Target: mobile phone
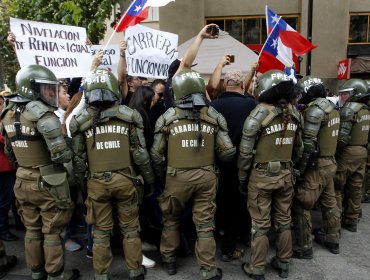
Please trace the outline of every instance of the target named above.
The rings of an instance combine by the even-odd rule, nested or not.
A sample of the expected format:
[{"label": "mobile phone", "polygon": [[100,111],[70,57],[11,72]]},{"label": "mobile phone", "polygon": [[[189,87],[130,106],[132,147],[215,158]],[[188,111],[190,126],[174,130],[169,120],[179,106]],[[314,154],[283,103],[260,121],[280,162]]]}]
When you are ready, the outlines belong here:
[{"label": "mobile phone", "polygon": [[235,55],[229,55],[230,63],[234,63],[235,61]]},{"label": "mobile phone", "polygon": [[219,34],[219,29],[216,25],[212,25],[208,27],[207,28],[206,32],[210,34],[212,36],[218,36]]}]

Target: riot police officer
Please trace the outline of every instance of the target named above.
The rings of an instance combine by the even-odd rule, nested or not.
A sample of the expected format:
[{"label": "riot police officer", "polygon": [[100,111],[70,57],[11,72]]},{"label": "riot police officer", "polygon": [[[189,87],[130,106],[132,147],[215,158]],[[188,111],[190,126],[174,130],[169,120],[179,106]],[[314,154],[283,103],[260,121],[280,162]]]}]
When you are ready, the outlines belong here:
[{"label": "riot police officer", "polygon": [[320,78],[306,76],[297,83],[297,88],[302,97],[297,101],[304,109],[302,113],[304,117],[303,139],[304,145],[304,153],[299,165],[299,169],[302,180],[297,184],[293,212],[293,217],[294,229],[297,246],[294,250],[293,257],[304,259],[311,259],[313,255],[312,250],[312,239],[311,241],[312,224],[310,211],[318,200],[320,204],[322,212],[324,229],[316,232],[315,240],[322,244],[331,252],[335,254],[339,254],[339,241],[340,215],[336,203],[333,178],[336,171],[335,155],[340,121],[339,114],[335,108],[335,104],[326,98],[326,92],[323,84]]},{"label": "riot police officer", "polygon": [[287,75],[278,70],[271,70],[261,75],[258,79],[258,84],[256,91],[260,102],[247,118],[244,124],[238,163],[240,184],[245,185],[248,171],[250,171],[248,187],[248,209],[252,219],[251,242],[251,262],[243,264],[242,269],[250,277],[254,279],[264,279],[265,269],[265,261],[268,251],[269,243],[267,234],[271,226],[272,215],[277,233],[276,247],[278,252],[270,264],[279,271],[279,276],[286,278],[292,254],[291,217],[290,211],[293,195],[293,189],[294,179],[292,169],[293,164],[292,157],[297,162],[302,155],[303,145],[300,134],[302,122],[300,115],[289,103],[293,88],[293,83]]},{"label": "riot police officer", "polygon": [[334,178],[334,181],[337,204],[342,214],[342,227],[352,232],[356,232],[361,210],[362,189],[365,173],[365,168],[367,156],[367,149],[370,120],[370,116],[369,109],[367,105],[369,98],[368,88],[366,82],[360,79],[350,79],[344,83],[339,92],[349,92],[349,97],[347,101],[340,110],[340,124],[337,149],[337,171]]},{"label": "riot police officer", "polygon": [[164,218],[164,226],[161,239],[160,250],[165,267],[169,275],[176,274],[176,250],[179,246],[179,228],[182,211],[189,200],[193,201],[192,213],[198,237],[195,246],[195,250],[199,265],[201,279],[211,279],[216,280],[222,278],[221,270],[216,268],[215,261],[216,246],[213,234],[214,228],[214,221],[216,189],[215,150],[220,159],[227,161],[231,161],[235,153],[235,149],[228,135],[226,122],[223,116],[213,108],[207,106],[205,98],[205,82],[198,72],[185,68],[173,77],[172,84],[176,107],[168,109],[156,122],[154,143],[151,149],[151,155],[156,173],[166,182],[165,190],[158,199]]},{"label": "riot police officer", "polygon": [[63,165],[71,159],[72,153],[68,148],[62,134],[60,121],[54,112],[58,106],[58,82],[54,74],[44,66],[36,65],[31,65],[21,69],[16,76],[17,94],[9,99],[10,103],[3,113],[2,117],[6,135],[8,152],[13,152],[18,165],[16,176],[17,178],[14,188],[18,211],[26,228],[25,241],[25,252],[27,265],[32,271],[32,279],[77,279],[79,275],[78,269],[68,273],[64,273],[64,261],[63,240],[65,228],[71,217],[73,206],[70,196],[66,170]]},{"label": "riot police officer", "polygon": [[[142,266],[142,260],[141,241],[139,237],[138,204],[138,192],[134,184],[141,189],[143,184],[143,177],[146,184],[154,184],[154,174],[150,165],[150,159],[145,144],[142,119],[138,112],[125,106],[120,106],[121,96],[116,77],[107,70],[98,69],[89,73],[84,84],[84,93],[88,107],[71,120],[70,127],[74,156],[74,169],[79,177],[84,175],[87,161],[88,172],[87,189],[88,197],[85,203],[87,207],[87,222],[93,226],[93,264],[95,272],[95,280],[107,280],[112,267],[112,254],[110,244],[110,235],[113,228],[113,222],[112,211],[115,204],[117,208],[118,221],[123,237],[123,246],[129,279],[144,279],[144,270]],[[136,173],[135,166],[139,169],[142,176]]]}]

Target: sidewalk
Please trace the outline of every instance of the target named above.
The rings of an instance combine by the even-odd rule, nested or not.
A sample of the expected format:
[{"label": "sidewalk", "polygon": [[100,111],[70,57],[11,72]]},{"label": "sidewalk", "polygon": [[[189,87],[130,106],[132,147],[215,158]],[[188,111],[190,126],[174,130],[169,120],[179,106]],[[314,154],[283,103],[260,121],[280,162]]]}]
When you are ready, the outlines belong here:
[{"label": "sidewalk", "polygon": [[[370,204],[363,204],[363,217],[359,224],[357,233],[351,233],[343,228],[341,233],[340,248],[341,251],[339,255],[334,255],[322,248],[314,242],[314,258],[311,260],[300,260],[294,259],[290,269],[289,279],[315,280],[326,279],[343,279],[364,280],[370,279]],[[160,262],[160,257],[158,252],[145,252],[146,256],[154,259],[157,263],[156,267],[148,270],[146,279],[159,279],[187,280],[199,279],[199,269],[194,254],[187,258],[178,260],[178,274],[169,277],[162,268]],[[10,226],[11,231],[20,237],[19,241],[11,242],[4,242],[8,254],[15,254],[18,258],[18,263],[14,269],[3,279],[15,280],[30,279],[30,272],[25,264],[23,232],[13,230],[14,226]],[[86,258],[85,241],[82,245],[84,250],[76,252],[66,252],[66,269],[77,268],[81,270],[81,279],[92,280],[94,275],[92,264],[92,260]],[[249,260],[250,250],[248,247],[243,261],[237,261],[226,263],[219,260],[217,255],[217,262],[219,266],[223,271],[224,279],[238,280],[245,279],[249,279],[241,270],[242,262]],[[122,279],[128,279],[123,263],[121,246],[119,244],[113,248],[114,259],[111,280]],[[280,279],[275,271],[271,268],[267,266],[266,273],[266,279]],[[274,251],[271,247],[268,260],[273,256]],[[319,212],[313,212],[313,217],[318,216]]]}]

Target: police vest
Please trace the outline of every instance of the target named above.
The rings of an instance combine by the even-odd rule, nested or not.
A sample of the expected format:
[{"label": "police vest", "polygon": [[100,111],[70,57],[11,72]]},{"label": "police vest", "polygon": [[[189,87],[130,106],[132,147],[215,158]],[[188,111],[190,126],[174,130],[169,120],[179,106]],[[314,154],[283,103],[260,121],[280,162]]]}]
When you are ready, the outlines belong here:
[{"label": "police vest", "polygon": [[354,121],[350,135],[349,145],[352,146],[365,146],[368,142],[368,138],[370,122],[370,117],[369,110],[364,108],[363,107],[355,116],[355,121]]},{"label": "police vest", "polygon": [[130,124],[115,118],[111,118],[106,122],[98,124],[95,129],[95,144],[94,141],[94,129],[91,127],[84,131],[89,170],[91,172],[106,172],[124,169],[131,166],[129,132],[129,125]]},{"label": "police vest", "polygon": [[[203,120],[202,119],[200,127],[194,119],[181,119],[173,121],[169,124],[168,147],[168,166],[176,168],[198,168],[200,167],[214,164],[215,160],[215,138],[217,126]],[[199,131],[201,131],[202,138],[198,142]]]},{"label": "police vest", "polygon": [[283,115],[279,114],[270,122],[266,126],[262,128],[256,148],[256,154],[254,160],[257,163],[264,163],[274,161],[288,162],[292,160],[292,153],[297,127],[298,129],[298,120],[291,118],[286,128],[284,126]]},{"label": "police vest", "polygon": [[339,112],[337,110],[333,109],[330,113],[326,115],[327,121],[323,123],[317,136],[320,149],[320,156],[325,157],[333,156],[335,155],[338,137],[340,122]]},{"label": "police vest", "polygon": [[6,132],[11,142],[13,152],[17,160],[19,166],[24,167],[37,167],[47,165],[52,163],[50,153],[48,149],[45,141],[42,136],[37,129],[37,122],[28,120],[23,116],[23,113],[21,113],[20,118],[20,128],[21,134],[18,138],[16,135],[16,129],[14,125],[15,121],[15,111],[9,110],[6,114],[3,120],[3,124]]}]

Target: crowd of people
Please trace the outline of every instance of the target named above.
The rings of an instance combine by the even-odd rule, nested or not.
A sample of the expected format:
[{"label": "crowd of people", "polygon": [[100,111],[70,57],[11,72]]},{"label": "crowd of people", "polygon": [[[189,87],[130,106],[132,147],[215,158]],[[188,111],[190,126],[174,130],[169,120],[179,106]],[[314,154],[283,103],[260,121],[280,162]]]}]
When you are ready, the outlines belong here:
[{"label": "crowd of people", "polygon": [[[181,60],[175,60],[170,66],[167,80],[157,79],[151,82],[141,77],[127,75],[125,57],[126,43],[121,41],[118,75],[99,67],[104,54],[98,52],[91,63],[91,71],[82,79],[57,79],[49,69],[40,65],[31,65],[23,68],[16,74],[16,92],[3,91],[0,98],[1,124],[0,145],[0,239],[10,241],[18,239],[8,228],[8,211],[12,208],[17,227],[25,229],[25,257],[33,279],[79,279],[79,269],[65,271],[64,248],[71,251],[80,249],[82,245],[72,239],[75,226],[81,222],[86,228],[86,256],[92,259],[96,280],[110,279],[113,257],[110,243],[113,231],[120,230],[128,279],[144,279],[146,269],[156,265],[141,252],[148,250],[159,250],[165,271],[170,275],[177,274],[177,257],[192,254],[191,241],[195,240],[194,251],[200,268],[200,279],[222,280],[222,270],[216,266],[216,237],[221,239],[221,260],[227,262],[244,258],[246,247],[250,247],[250,261],[242,265],[242,271],[252,279],[265,279],[270,231],[275,233],[276,254],[269,262],[281,278],[288,278],[292,258],[313,259],[312,239],[333,254],[340,254],[340,228],[356,233],[361,216],[361,202],[370,202],[369,167],[370,90],[366,80],[349,79],[338,90],[338,101],[328,98],[326,86],[319,77],[305,76],[296,83],[282,71],[274,69],[257,76],[258,64],[254,63],[247,75],[238,70],[229,70],[222,76],[222,69],[231,63],[229,54],[221,58],[207,84],[198,72],[191,69],[202,41],[218,37],[207,32],[209,24],[202,29]],[[0,279],[16,264],[17,258],[6,254],[4,246],[0,241]],[[314,230],[310,212],[316,205],[321,207],[322,227]],[[9,33],[8,42],[15,43],[15,36]],[[82,201],[85,207],[75,207]]]}]

